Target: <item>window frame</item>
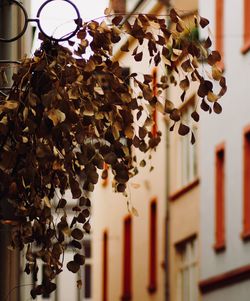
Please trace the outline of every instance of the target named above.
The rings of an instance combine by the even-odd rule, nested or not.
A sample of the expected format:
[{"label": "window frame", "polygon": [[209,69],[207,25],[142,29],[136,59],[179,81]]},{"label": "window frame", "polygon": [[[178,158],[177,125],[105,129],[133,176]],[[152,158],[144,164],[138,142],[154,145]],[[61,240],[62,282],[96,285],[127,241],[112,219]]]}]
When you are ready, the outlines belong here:
[{"label": "window frame", "polygon": [[102,272],[103,276],[102,287],[102,301],[107,301],[108,299],[108,232],[106,229],[103,233],[103,268]]},{"label": "window frame", "polygon": [[250,4],[249,0],[244,0],[243,3],[243,16],[244,14],[243,23],[243,46],[241,49],[242,54],[246,54],[250,49]]},{"label": "window frame", "polygon": [[149,280],[148,291],[151,295],[157,291],[157,199],[153,198],[150,203],[149,222]]},{"label": "window frame", "polygon": [[[153,111],[153,123],[154,121],[152,128],[152,136],[155,137],[157,136],[158,126],[158,120],[157,122],[158,116],[157,111],[155,108]],[[155,98],[157,95],[157,68],[155,67],[152,72],[152,82],[153,94]]]},{"label": "window frame", "polygon": [[215,24],[215,43],[216,49],[220,52],[221,56],[221,60],[222,61],[218,62],[218,66],[223,70],[224,70],[224,25],[224,0],[215,0],[215,17],[216,15]]},{"label": "window frame", "polygon": [[225,250],[226,246],[225,213],[225,170],[226,156],[225,143],[220,143],[222,144],[217,145],[215,149],[215,211],[214,209],[215,215],[215,240],[214,249],[217,253]]},{"label": "window frame", "polygon": [[132,219],[131,215],[128,215],[128,216],[124,218],[123,229],[124,233],[123,234],[123,261],[122,280],[122,295],[121,300],[124,301],[128,301],[132,300]]},{"label": "window frame", "polygon": [[[198,252],[199,252],[197,235],[195,234],[178,243],[175,246],[176,255],[178,256],[177,267],[177,282],[178,287],[177,292],[178,296],[177,297],[179,301],[184,301],[183,296],[184,292],[183,285],[183,272],[186,271],[188,272],[188,284],[187,282],[189,295],[188,299],[194,301],[199,301],[199,293],[198,289],[199,277],[198,272],[199,274],[198,267]],[[193,295],[196,290],[196,297],[194,300]],[[190,279],[192,279],[196,282],[191,282]],[[192,245],[193,247],[193,253],[192,250]]]},{"label": "window frame", "polygon": [[244,128],[243,133],[243,208],[242,212],[243,216],[242,223],[243,230],[241,235],[244,240],[250,239],[250,185],[249,187],[250,181],[250,125],[249,125]]}]

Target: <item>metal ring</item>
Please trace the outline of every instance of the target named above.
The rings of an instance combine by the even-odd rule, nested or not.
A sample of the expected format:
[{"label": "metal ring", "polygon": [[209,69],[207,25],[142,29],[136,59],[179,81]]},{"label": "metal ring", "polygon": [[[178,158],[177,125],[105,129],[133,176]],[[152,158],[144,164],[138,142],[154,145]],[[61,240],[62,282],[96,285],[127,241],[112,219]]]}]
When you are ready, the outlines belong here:
[{"label": "metal ring", "polygon": [[73,7],[76,12],[77,16],[76,23],[77,25],[74,31],[70,33],[63,38],[60,38],[58,39],[51,36],[48,36],[43,30],[41,26],[39,18],[42,10],[47,4],[56,0],[48,0],[42,4],[39,9],[37,13],[37,24],[39,29],[42,33],[45,36],[49,39],[53,41],[59,42],[68,40],[75,35],[80,28],[81,18],[79,11],[77,7],[74,3],[69,0],[61,0],[68,3]]},{"label": "metal ring", "polygon": [[0,42],[12,42],[19,39],[19,38],[23,36],[26,31],[28,24],[29,20],[28,22],[28,16],[27,12],[20,2],[15,0],[11,0],[11,4],[15,4],[16,5],[20,8],[23,13],[25,20],[24,26],[21,32],[16,36],[10,39],[0,38]]}]

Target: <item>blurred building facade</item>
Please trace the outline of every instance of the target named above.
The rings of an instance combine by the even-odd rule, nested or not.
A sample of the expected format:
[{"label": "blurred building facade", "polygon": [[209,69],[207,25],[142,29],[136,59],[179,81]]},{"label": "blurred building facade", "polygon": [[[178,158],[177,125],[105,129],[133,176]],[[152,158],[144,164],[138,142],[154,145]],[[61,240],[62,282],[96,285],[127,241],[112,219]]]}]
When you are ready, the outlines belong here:
[{"label": "blurred building facade", "polygon": [[[200,300],[200,296],[198,287],[199,277],[200,247],[200,233],[199,228],[200,218],[199,214],[200,210],[200,185],[199,162],[199,123],[195,122],[191,117],[192,112],[196,110],[198,100],[195,95],[194,91],[190,90],[183,103],[175,103],[182,113],[182,117],[195,134],[196,140],[195,144],[191,144],[189,135],[183,137],[176,132],[172,133],[167,130],[168,144],[168,148],[166,154],[168,159],[167,182],[167,188],[168,192],[167,196],[167,216],[168,226],[166,236],[168,243],[168,251],[166,255],[166,259],[169,263],[166,276],[169,280],[169,296],[165,300],[180,301],[191,300],[196,301]],[[198,6],[198,1],[171,1],[171,3],[191,30],[194,30],[194,25],[191,16],[197,14]],[[167,97],[172,101],[180,98],[182,91],[176,87],[169,90]],[[196,38],[198,38],[198,31]]]},{"label": "blurred building facade", "polygon": [[[1,204],[1,215],[4,211],[4,218],[6,218],[6,224],[0,224],[0,264],[1,268],[0,291],[0,300],[10,300],[17,301],[21,300],[20,279],[22,271],[20,269],[20,255],[18,251],[12,251],[8,248],[10,243],[10,227],[7,220],[8,220],[10,212],[8,212],[8,208],[3,208],[4,204]],[[25,24],[25,20],[23,12],[18,7],[9,1],[2,0],[4,1],[0,1],[0,36],[4,39],[11,39],[17,36],[22,30]],[[0,42],[0,60],[16,61],[22,58],[27,52],[28,54],[31,47],[31,33],[28,28],[26,34],[22,38],[10,43]],[[1,77],[0,84],[2,93],[0,97],[5,95],[3,94],[8,94],[8,89],[11,85],[11,80],[12,74],[17,70],[17,63],[0,63],[0,69]],[[30,9],[30,0],[24,0],[23,4],[28,13]]]},{"label": "blurred building facade", "polygon": [[221,64],[228,82],[228,91],[221,101],[224,113],[220,116],[202,116],[200,126],[200,135],[201,161],[200,165],[201,185],[201,257],[200,290],[204,301],[234,300],[249,301],[250,269],[250,193],[249,163],[250,127],[248,80],[250,76],[250,43],[250,20],[249,16],[250,8],[250,1],[238,1],[237,6],[233,6],[233,1],[211,1],[199,0],[200,14],[210,20],[210,28],[214,35],[215,46],[223,55]]},{"label": "blurred building facade", "polygon": [[[141,160],[145,159],[147,165],[139,170],[139,174],[131,180],[127,190],[127,198],[119,193],[114,193],[112,186],[112,175],[110,171],[107,179],[96,187],[92,197],[93,201],[92,237],[93,253],[93,300],[120,300],[124,301],[135,300],[154,300],[163,301],[165,292],[165,273],[164,269],[165,247],[166,187],[166,125],[164,120],[160,115],[155,118],[156,124],[152,127],[152,131],[158,129],[162,131],[162,140],[156,152],[152,152],[152,159],[148,161],[147,155],[138,154],[138,165]],[[132,52],[136,45],[132,43],[128,53],[117,51],[115,57],[126,72],[132,72],[152,74],[155,79],[161,76],[161,69],[148,65],[145,51],[144,56],[145,60],[138,63],[131,59]],[[158,1],[113,1],[115,12],[127,10],[128,14],[139,12],[166,15],[166,6]],[[151,166],[154,166],[154,170],[149,172]]]},{"label": "blurred building facade", "polygon": [[[200,234],[199,229],[200,198],[199,161],[198,155],[199,149],[199,131],[196,123],[187,117],[186,122],[196,134],[197,144],[191,145],[189,136],[181,137],[176,133],[170,133],[168,128],[172,125],[159,114],[156,119],[157,127],[162,133],[162,140],[156,152],[152,154],[151,162],[146,162],[154,166],[154,170],[150,172],[148,167],[142,169],[136,177],[132,180],[128,190],[129,195],[128,199],[113,193],[112,188],[111,177],[104,181],[103,185],[96,187],[93,197],[93,300],[160,300],[182,301],[187,300],[200,300],[199,287]],[[136,8],[132,13],[140,12],[149,13],[165,16],[171,7],[175,7],[182,17],[191,25],[191,16],[198,11],[198,1],[178,1],[133,1],[127,1],[131,8]],[[161,65],[156,69],[150,67],[144,63],[136,64],[131,59],[131,53],[122,54],[118,51],[115,56],[122,66],[132,72],[148,71],[159,79],[164,69]],[[176,103],[184,115],[190,116],[196,105],[196,99],[193,92],[189,92],[184,103]],[[181,92],[178,88],[171,88],[166,96],[172,101],[179,99]],[[124,10],[125,1],[115,1],[115,11]],[[130,207],[136,208],[136,213],[127,210],[127,200]]]}]

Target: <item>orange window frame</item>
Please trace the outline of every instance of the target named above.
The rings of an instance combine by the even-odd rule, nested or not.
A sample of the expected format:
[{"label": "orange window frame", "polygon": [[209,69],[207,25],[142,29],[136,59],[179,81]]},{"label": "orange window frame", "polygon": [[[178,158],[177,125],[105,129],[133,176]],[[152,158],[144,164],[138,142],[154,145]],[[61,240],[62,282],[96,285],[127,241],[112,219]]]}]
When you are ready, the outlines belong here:
[{"label": "orange window frame", "polygon": [[221,60],[218,65],[223,71],[224,67],[224,0],[215,0],[215,14],[216,18],[215,35],[215,43],[216,49],[220,52],[221,56]]},{"label": "orange window frame", "polygon": [[243,138],[243,227],[242,238],[245,239],[249,239],[250,237],[250,126],[249,126],[244,129]]},{"label": "orange window frame", "polygon": [[149,236],[149,281],[148,292],[152,294],[152,293],[156,292],[157,288],[157,200],[153,199],[150,204],[150,215]]},{"label": "orange window frame", "polygon": [[[152,78],[153,94],[155,98],[157,95],[157,68],[155,68],[153,69]],[[153,114],[153,121],[154,123],[152,127],[152,133],[153,137],[156,137],[158,129],[157,118],[157,113],[156,109],[154,109]]]},{"label": "orange window frame", "polygon": [[225,145],[221,144],[216,148],[215,153],[215,243],[214,247],[215,251],[220,251],[224,250],[226,245],[225,234]]},{"label": "orange window frame", "polygon": [[107,301],[108,299],[108,232],[106,231],[104,231],[103,236],[103,274],[102,291],[102,301]]},{"label": "orange window frame", "polygon": [[132,220],[131,216],[129,216],[125,218],[124,223],[124,232],[123,253],[123,283],[122,288],[123,286],[123,291],[121,300],[124,301],[130,301],[132,298]]},{"label": "orange window frame", "polygon": [[241,50],[244,55],[249,49],[250,51],[250,1],[248,0],[244,0],[244,4],[243,8],[244,14],[243,33],[243,46]]}]

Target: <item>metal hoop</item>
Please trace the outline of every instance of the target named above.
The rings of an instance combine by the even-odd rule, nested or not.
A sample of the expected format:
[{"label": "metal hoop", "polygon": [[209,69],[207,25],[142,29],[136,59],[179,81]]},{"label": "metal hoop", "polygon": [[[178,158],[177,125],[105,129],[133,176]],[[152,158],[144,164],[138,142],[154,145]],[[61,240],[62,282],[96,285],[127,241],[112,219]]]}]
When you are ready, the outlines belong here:
[{"label": "metal hoop", "polygon": [[77,15],[76,23],[76,27],[74,31],[66,35],[66,37],[57,39],[51,36],[48,36],[43,30],[41,26],[39,18],[42,10],[43,10],[45,6],[51,2],[56,1],[54,0],[48,0],[42,4],[37,13],[37,20],[36,20],[38,27],[42,34],[52,41],[59,42],[68,40],[75,35],[80,28],[81,18],[79,11],[77,7],[74,3],[69,0],[61,0],[70,4],[74,9]]},{"label": "metal hoop", "polygon": [[27,29],[28,23],[29,21],[27,12],[20,2],[15,0],[11,0],[11,3],[8,5],[14,4],[18,6],[21,10],[23,13],[25,20],[24,26],[21,31],[18,35],[10,39],[0,38],[0,42],[12,42],[19,39],[19,38],[23,36]]},{"label": "metal hoop", "polygon": [[19,39],[20,38],[24,35],[27,29],[29,21],[30,22],[36,22],[38,27],[42,34],[50,40],[53,41],[57,42],[66,41],[73,37],[77,32],[80,29],[81,19],[80,13],[77,7],[72,1],[68,0],[61,0],[66,2],[71,5],[74,9],[77,15],[77,19],[75,20],[76,24],[76,27],[74,31],[65,35],[63,38],[58,39],[50,36],[45,33],[41,26],[39,18],[41,13],[45,6],[51,2],[56,1],[54,0],[48,0],[43,3],[40,7],[37,13],[37,19],[30,19],[29,20],[28,15],[26,10],[19,1],[15,0],[10,0],[10,4],[14,4],[18,6],[21,10],[23,13],[25,21],[24,25],[20,33],[16,36],[10,39],[0,38],[0,42],[12,42]]}]

